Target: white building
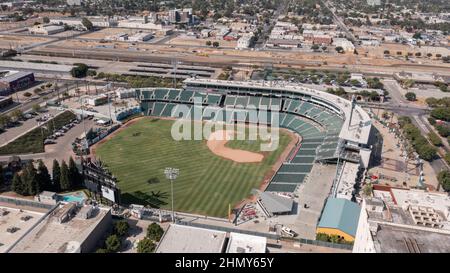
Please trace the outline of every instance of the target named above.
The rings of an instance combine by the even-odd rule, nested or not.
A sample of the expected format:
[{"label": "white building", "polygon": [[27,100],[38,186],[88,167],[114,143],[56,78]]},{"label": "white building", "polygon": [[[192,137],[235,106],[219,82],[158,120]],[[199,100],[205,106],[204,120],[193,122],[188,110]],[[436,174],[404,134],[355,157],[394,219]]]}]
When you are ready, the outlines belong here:
[{"label": "white building", "polygon": [[231,232],[229,238],[228,245],[226,251],[226,253],[266,253],[267,238],[263,237]]},{"label": "white building", "polygon": [[66,0],[67,5],[72,6],[79,6],[81,5],[83,1],[81,0]]},{"label": "white building", "polygon": [[450,198],[447,194],[434,192],[427,192],[419,190],[408,190],[385,187],[375,187],[373,198],[363,200],[362,207],[353,249],[354,253],[391,253],[396,252],[409,253],[450,252],[450,224],[449,220],[450,212]]},{"label": "white building", "polygon": [[29,33],[32,34],[51,35],[62,32],[66,31],[65,30],[63,26],[47,25],[38,25],[28,28]]},{"label": "white building", "polygon": [[152,33],[140,32],[128,37],[129,42],[130,41],[137,42],[144,42],[152,39],[155,36]]},{"label": "white building", "polygon": [[237,44],[237,48],[240,49],[245,49],[250,47],[252,42],[253,36],[254,35],[245,35],[238,39]]},{"label": "white building", "polygon": [[367,0],[367,4],[371,6],[380,6],[381,4],[381,0]]},{"label": "white building", "polygon": [[334,38],[333,41],[333,45],[336,47],[341,47],[347,52],[353,52],[355,49],[355,47],[352,42],[344,38]]},{"label": "white building", "polygon": [[[61,25],[65,24],[69,26],[80,28],[85,28],[82,23],[82,18],[60,17],[62,18],[51,18],[50,21],[51,24],[56,24]],[[117,21],[114,19],[106,17],[86,17],[93,23],[91,24],[95,27],[113,27],[117,26]]]},{"label": "white building", "polygon": [[205,29],[201,30],[201,36],[202,38],[206,38],[210,37],[211,30],[209,29]]}]

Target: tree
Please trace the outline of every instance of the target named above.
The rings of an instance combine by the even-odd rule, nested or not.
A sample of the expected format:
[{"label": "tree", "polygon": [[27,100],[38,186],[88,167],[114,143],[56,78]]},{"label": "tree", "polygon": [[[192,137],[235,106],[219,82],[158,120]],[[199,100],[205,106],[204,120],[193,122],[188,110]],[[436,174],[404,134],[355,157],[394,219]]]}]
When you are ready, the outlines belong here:
[{"label": "tree", "polygon": [[129,227],[129,223],[125,220],[121,220],[123,221],[119,221],[114,224],[114,233],[119,236],[121,237],[127,234],[128,231],[130,226]]},{"label": "tree", "polygon": [[9,123],[11,123],[11,119],[10,116],[6,115],[0,115],[0,125],[2,128],[6,128],[4,127],[8,126]]},{"label": "tree", "polygon": [[428,144],[423,144],[421,145],[416,145],[416,148],[417,152],[421,158],[427,161],[432,161],[435,157],[436,159],[437,152],[437,148],[432,146]]},{"label": "tree", "polygon": [[100,253],[105,254],[110,252],[108,250],[104,248],[99,248],[101,249],[97,249],[96,252],[96,253]]},{"label": "tree", "polygon": [[106,239],[105,243],[106,249],[110,252],[114,253],[118,251],[119,251],[120,247],[121,247],[121,243],[119,237],[116,235],[111,235]]},{"label": "tree", "polygon": [[438,104],[438,99],[437,99],[433,97],[430,97],[425,100],[425,101],[429,107],[436,107]]},{"label": "tree", "polygon": [[311,47],[312,50],[315,51],[316,51],[320,48],[319,45],[315,44],[314,43]]},{"label": "tree", "polygon": [[447,153],[444,157],[445,161],[449,164],[450,164],[450,153]]},{"label": "tree", "polygon": [[92,23],[88,18],[84,17],[82,19],[82,24],[86,29],[90,31],[90,30],[94,30],[92,29],[94,28]]},{"label": "tree", "polygon": [[26,166],[22,173],[21,178],[23,184],[27,195],[35,195],[39,193],[40,191],[39,183],[38,179],[37,172],[32,162],[29,162]]},{"label": "tree", "polygon": [[38,161],[37,176],[38,174],[38,182],[40,189],[48,191],[52,191],[53,190],[52,181],[48,170],[44,163],[40,158]]},{"label": "tree", "polygon": [[405,94],[405,98],[409,101],[415,101],[416,99],[416,94],[412,92],[408,92]]},{"label": "tree", "polygon": [[22,110],[18,109],[14,110],[11,114],[11,118],[17,121],[21,119],[23,115],[23,114]]},{"label": "tree", "polygon": [[57,192],[61,191],[60,187],[61,171],[60,165],[58,161],[55,159],[53,162],[52,172],[52,176],[53,190]]},{"label": "tree", "polygon": [[41,106],[39,104],[35,104],[32,106],[32,110],[35,112],[40,112],[41,110]]},{"label": "tree", "polygon": [[421,39],[421,33],[420,32],[416,32],[413,36],[414,39]]},{"label": "tree", "polygon": [[209,40],[207,41],[206,42],[206,46],[211,46],[212,44],[213,43]]},{"label": "tree", "polygon": [[18,194],[23,195],[25,195],[26,191],[26,190],[23,183],[21,178],[19,174],[16,172],[14,175],[14,176],[12,181],[11,190]]},{"label": "tree", "polygon": [[212,45],[214,46],[212,47],[218,48],[220,44],[218,43],[220,42],[214,41]]},{"label": "tree", "polygon": [[82,183],[82,177],[77,167],[75,162],[72,157],[70,157],[69,162],[69,176],[70,184],[73,186],[80,186]]},{"label": "tree", "polygon": [[373,191],[373,187],[371,183],[369,183],[365,185],[363,189],[363,192],[365,196],[371,196]]},{"label": "tree", "polygon": [[0,165],[0,188],[4,183],[4,178],[3,167],[4,166]]},{"label": "tree", "polygon": [[149,225],[147,231],[147,237],[152,240],[158,242],[161,238],[164,232],[164,231],[157,223],[153,223]]},{"label": "tree", "polygon": [[428,135],[428,137],[432,144],[436,146],[442,146],[442,142],[440,137],[436,134],[434,132],[430,132]]},{"label": "tree", "polygon": [[434,118],[446,121],[450,121],[450,112],[448,108],[449,107],[439,107],[434,109],[433,109],[430,114]]},{"label": "tree", "polygon": [[155,251],[156,245],[152,240],[146,237],[144,238],[138,242],[137,248],[137,252],[140,253],[151,253]]},{"label": "tree", "polygon": [[339,53],[343,53],[344,51],[343,47],[339,46],[338,46],[334,49]]},{"label": "tree", "polygon": [[66,191],[72,189],[72,186],[69,175],[69,169],[67,163],[63,160],[61,164],[61,169],[60,174],[61,172],[60,181],[60,187],[61,191]]},{"label": "tree", "polygon": [[444,190],[448,192],[450,191],[450,171],[446,170],[442,170],[438,175],[438,180],[441,184]]},{"label": "tree", "polygon": [[79,78],[83,78],[87,76],[87,71],[88,73],[89,68],[86,64],[80,63],[75,64],[75,67],[72,68],[70,72],[71,72],[72,77]]},{"label": "tree", "polygon": [[47,17],[43,17],[43,23],[47,24],[50,23],[50,19]]}]

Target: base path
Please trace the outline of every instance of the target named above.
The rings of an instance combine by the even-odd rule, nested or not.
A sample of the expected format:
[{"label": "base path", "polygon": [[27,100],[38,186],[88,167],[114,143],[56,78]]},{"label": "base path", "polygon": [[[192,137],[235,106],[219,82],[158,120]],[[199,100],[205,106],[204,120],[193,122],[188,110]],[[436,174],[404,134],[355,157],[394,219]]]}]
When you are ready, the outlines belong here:
[{"label": "base path", "polygon": [[262,154],[241,150],[234,149],[226,147],[226,143],[233,137],[235,131],[225,130],[216,131],[209,136],[207,143],[208,148],[215,154],[221,157],[232,160],[239,163],[257,163],[262,161],[264,157]]}]

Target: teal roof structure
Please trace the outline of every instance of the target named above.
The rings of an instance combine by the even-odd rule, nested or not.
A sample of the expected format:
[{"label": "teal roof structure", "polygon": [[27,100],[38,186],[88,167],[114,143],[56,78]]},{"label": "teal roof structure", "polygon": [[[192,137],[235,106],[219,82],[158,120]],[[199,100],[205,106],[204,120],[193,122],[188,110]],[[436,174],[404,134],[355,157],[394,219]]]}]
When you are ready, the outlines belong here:
[{"label": "teal roof structure", "polygon": [[354,237],[356,233],[361,209],[359,205],[346,199],[338,198],[328,198],[320,219],[318,227],[321,228],[332,228],[340,230]]}]

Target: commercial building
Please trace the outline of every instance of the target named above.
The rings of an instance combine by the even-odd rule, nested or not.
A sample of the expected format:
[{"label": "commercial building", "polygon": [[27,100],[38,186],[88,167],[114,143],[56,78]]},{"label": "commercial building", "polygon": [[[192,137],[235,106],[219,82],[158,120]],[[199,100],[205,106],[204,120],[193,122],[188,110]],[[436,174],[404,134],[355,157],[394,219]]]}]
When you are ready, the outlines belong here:
[{"label": "commercial building", "polygon": [[82,99],[84,102],[85,103],[91,106],[96,106],[100,105],[105,104],[108,102],[108,96],[103,94],[102,95],[98,95],[94,96],[95,95],[89,96],[84,96]]},{"label": "commercial building", "polygon": [[328,198],[325,206],[322,213],[316,232],[319,233],[324,233],[331,236],[335,234],[346,241],[354,241],[357,232],[358,222],[360,214],[360,209],[359,205],[355,203],[345,199],[337,198]]},{"label": "commercial building", "polygon": [[0,71],[0,91],[0,96],[5,96],[17,91],[28,87],[34,84],[35,80],[34,73],[29,72],[17,71],[13,71],[7,70],[9,71]]},{"label": "commercial building", "polygon": [[29,33],[32,34],[51,35],[62,32],[66,31],[65,30],[63,26],[49,25],[38,25],[28,28]]},{"label": "commercial building", "polygon": [[280,39],[279,39],[269,39],[266,44],[266,47],[277,48],[297,48],[301,47],[301,41],[299,40]]},{"label": "commercial building", "polygon": [[165,232],[160,241],[155,252],[158,253],[265,253],[267,245],[267,238],[263,237],[239,233],[233,232],[227,233],[227,232],[204,228],[195,227],[176,224],[171,224]]},{"label": "commercial building", "polygon": [[[84,25],[82,23],[82,18],[78,17],[63,17],[59,18],[50,18],[50,23],[53,24],[62,25],[66,24],[69,26],[75,27],[81,29],[85,29]],[[86,17],[93,23],[91,24],[95,27],[100,27],[102,28],[113,27],[117,26],[117,20],[113,19],[114,18],[102,17]]]},{"label": "commercial building", "polygon": [[117,98],[122,99],[134,98],[135,96],[135,91],[132,89],[125,89],[121,88],[117,90],[116,89],[116,94]]},{"label": "commercial building", "polygon": [[353,52],[355,49],[355,47],[352,42],[344,38],[334,38],[333,41],[333,45],[336,47],[342,47],[344,51],[349,52]]},{"label": "commercial building", "polygon": [[38,209],[34,210],[15,207],[12,206],[10,207],[2,202],[2,204],[0,207],[0,253],[4,253],[8,251],[16,242],[38,222],[44,217],[47,210],[45,209],[40,210]]},{"label": "commercial building", "polygon": [[151,33],[140,32],[128,37],[129,42],[130,41],[137,42],[144,42],[152,39],[155,36]]},{"label": "commercial building", "polygon": [[381,0],[367,0],[367,4],[371,6],[380,6],[381,4]]},{"label": "commercial building", "polygon": [[82,6],[80,5],[84,2],[81,0],[66,0],[67,5],[72,6]]},{"label": "commercial building", "polygon": [[169,10],[168,17],[170,23],[174,24],[178,23],[185,24],[192,24],[194,19],[193,16],[193,10],[190,8],[186,8],[188,9],[179,9]]},{"label": "commercial building", "polygon": [[155,252],[158,253],[222,253],[226,246],[225,242],[226,236],[226,232],[202,228],[172,224],[171,224],[164,234],[159,243]]},{"label": "commercial building", "polygon": [[[99,241],[110,228],[112,220],[110,208],[92,207],[88,205],[89,208],[73,203],[65,203],[57,205],[37,221],[37,223],[29,229],[25,236],[19,239],[7,252],[14,253],[69,253],[90,252],[94,251]],[[94,213],[86,213],[86,211],[94,211]]]},{"label": "commercial building", "polygon": [[385,186],[374,185],[373,197],[364,199],[362,203],[361,214],[359,218],[357,233],[355,239],[353,252],[362,253],[419,253],[450,252],[450,224],[449,220],[450,214],[450,198],[447,194],[435,192],[428,192],[420,190],[410,190],[393,188]]},{"label": "commercial building", "polygon": [[246,49],[250,47],[253,39],[253,35],[245,35],[238,39],[237,44],[237,48],[240,49]]},{"label": "commercial building", "polygon": [[263,237],[238,233],[231,232],[229,237],[228,244],[226,251],[226,253],[266,253],[267,238]]}]

